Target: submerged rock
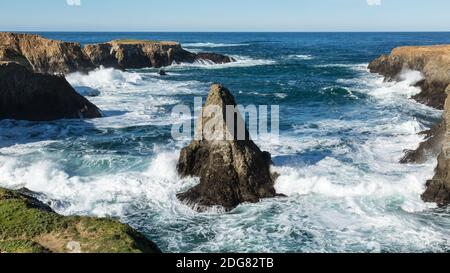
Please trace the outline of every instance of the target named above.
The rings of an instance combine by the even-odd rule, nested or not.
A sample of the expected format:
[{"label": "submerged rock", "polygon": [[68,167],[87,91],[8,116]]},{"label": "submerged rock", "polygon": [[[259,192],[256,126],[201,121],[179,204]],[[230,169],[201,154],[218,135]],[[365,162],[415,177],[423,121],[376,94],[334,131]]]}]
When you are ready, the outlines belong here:
[{"label": "submerged rock", "polygon": [[163,69],[161,69],[158,71],[158,75],[163,76],[167,76],[167,72]]},{"label": "submerged rock", "polygon": [[443,145],[445,139],[446,129],[444,122],[441,122],[430,130],[419,133],[425,136],[425,142],[420,143],[419,147],[415,150],[409,150],[405,151],[405,155],[400,161],[400,163],[405,164],[414,163],[421,164],[426,162],[429,158],[437,156],[441,152]]},{"label": "submerged rock", "polygon": [[0,62],[0,119],[11,119],[37,121],[47,121],[61,119],[96,118],[101,116],[100,110],[96,106],[80,95],[74,90],[64,77],[52,75],[48,75],[30,72],[28,69],[16,63],[10,62],[4,63]]},{"label": "submerged rock", "polygon": [[0,253],[159,253],[160,251],[155,244],[127,225],[114,220],[89,217],[65,217],[57,214],[48,206],[27,194],[28,190],[12,191],[0,188]]},{"label": "submerged rock", "polygon": [[[179,199],[193,206],[199,211],[203,211],[210,207],[219,206],[230,210],[245,202],[256,203],[263,199],[277,196],[274,186],[275,176],[270,172],[271,156],[268,152],[262,152],[250,138],[248,131],[244,128],[245,139],[241,140],[238,136],[226,121],[226,106],[236,106],[235,100],[228,89],[215,83],[212,87],[204,106],[197,130],[197,139],[181,151],[179,162],[177,167],[179,174],[183,177],[191,176],[200,178],[200,184],[186,192],[178,195]],[[235,121],[242,120],[241,114],[237,113],[234,117]],[[210,111],[212,108],[217,110],[213,115]]]}]

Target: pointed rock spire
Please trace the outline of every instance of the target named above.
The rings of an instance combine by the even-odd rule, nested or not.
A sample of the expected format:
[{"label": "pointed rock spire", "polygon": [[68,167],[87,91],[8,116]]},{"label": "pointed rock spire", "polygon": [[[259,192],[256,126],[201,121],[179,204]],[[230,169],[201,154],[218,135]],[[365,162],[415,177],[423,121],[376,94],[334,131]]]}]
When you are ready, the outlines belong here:
[{"label": "pointed rock spire", "polygon": [[[237,112],[230,113],[230,109],[234,109],[236,102],[229,90],[221,85],[214,84],[208,96],[198,123],[196,140],[182,150],[177,168],[179,173],[183,177],[191,176],[200,177],[200,184],[184,193],[178,195],[179,199],[193,206],[199,211],[203,211],[210,207],[220,206],[228,211],[245,202],[257,203],[263,198],[276,197],[274,186],[274,175],[270,173],[271,155],[267,152],[262,152],[250,138],[249,134],[245,127],[239,128],[242,124],[242,116]],[[227,120],[231,113],[233,116]]]}]

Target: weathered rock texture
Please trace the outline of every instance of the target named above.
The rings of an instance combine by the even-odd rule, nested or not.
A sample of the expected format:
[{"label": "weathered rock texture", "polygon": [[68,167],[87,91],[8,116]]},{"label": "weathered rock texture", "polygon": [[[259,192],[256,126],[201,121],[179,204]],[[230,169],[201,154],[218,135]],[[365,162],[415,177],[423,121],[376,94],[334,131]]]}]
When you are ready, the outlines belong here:
[{"label": "weathered rock texture", "polygon": [[87,45],[84,49],[85,52],[95,66],[100,66],[127,69],[134,69],[150,67],[158,68],[171,65],[174,63],[194,63],[195,61],[204,60],[219,64],[233,62],[234,58],[214,53],[201,53],[197,54],[189,52],[183,49],[179,43],[173,42],[134,41],[111,41],[113,42],[91,45]]},{"label": "weathered rock texture", "polygon": [[121,69],[133,69],[150,67],[154,67],[158,68],[171,65],[174,63],[193,63],[200,60],[204,60],[218,64],[236,61],[233,58],[215,53],[192,53],[183,49],[179,43],[173,42],[165,42],[130,40],[119,40],[101,44],[87,45],[83,49],[79,43],[71,43],[46,39],[38,35],[26,34],[18,34],[5,32],[0,34],[0,61],[9,62],[17,62],[33,72],[49,74],[66,74],[74,72],[87,72],[100,66],[111,67]]},{"label": "weathered rock texture", "polygon": [[[436,173],[432,180],[427,182],[427,189],[422,196],[423,200],[427,202],[435,202],[440,206],[444,206],[450,204],[450,95],[445,103],[442,126],[445,133],[442,142],[442,149],[438,157],[438,165],[436,169]],[[447,94],[450,94],[450,84],[446,91]]]},{"label": "weathered rock texture", "polygon": [[439,109],[444,109],[443,120],[431,130],[421,133],[426,135],[426,141],[420,144],[418,149],[414,151],[408,151],[401,162],[404,163],[421,163],[431,156],[438,156],[438,165],[434,178],[427,182],[427,190],[422,196],[423,200],[427,202],[434,202],[441,206],[450,204],[450,152],[449,148],[450,142],[450,122],[450,99],[448,96],[450,92],[450,45],[441,45],[437,46],[405,47],[395,48],[389,56],[384,55],[370,63],[369,68],[371,72],[375,72],[385,76],[387,80],[397,80],[399,76],[404,69],[416,70],[421,72],[425,78],[417,85],[422,88],[422,92],[414,97],[417,101]]},{"label": "weathered rock texture", "polygon": [[95,68],[88,57],[83,52],[79,43],[70,43],[46,39],[41,36],[30,34],[0,33],[0,61],[16,62],[28,68],[29,70],[40,73],[53,74],[66,74],[77,71],[84,72]]},{"label": "weathered rock texture", "polygon": [[441,45],[439,46],[407,47],[401,47],[394,49],[390,55],[384,55],[370,63],[369,68],[371,72],[380,74],[386,77],[387,80],[396,80],[404,69],[416,70],[422,72],[425,79],[417,84],[422,88],[422,92],[413,98],[422,103],[439,109],[443,109],[446,96],[444,91],[450,83],[450,45]]},{"label": "weathered rock texture", "polygon": [[113,220],[88,217],[65,217],[57,214],[49,207],[36,199],[25,194],[0,188],[0,253],[159,253],[160,251],[155,244],[130,227]]},{"label": "weathered rock texture", "polygon": [[94,118],[101,117],[101,113],[97,107],[75,91],[64,77],[60,76],[35,73],[31,72],[23,66],[13,62],[5,63],[0,62],[0,119],[12,119],[38,121],[46,121],[67,118],[65,119],[80,118]]},{"label": "weathered rock texture", "polygon": [[[217,136],[231,136],[228,140],[220,139],[211,141],[209,137],[193,141],[190,145],[182,150],[177,168],[179,173],[183,177],[189,176],[200,177],[200,184],[186,192],[178,195],[179,199],[193,206],[199,211],[203,211],[209,207],[220,206],[229,211],[244,202],[254,203],[259,202],[261,198],[267,198],[276,196],[274,185],[275,176],[270,172],[271,156],[268,152],[262,152],[249,137],[249,133],[245,129],[245,140],[238,140],[237,135],[232,133],[226,122],[226,105],[236,106],[236,102],[228,89],[220,85],[213,85],[203,109],[197,130],[197,137],[211,133]],[[220,111],[219,116],[211,114],[204,110],[211,106],[219,107]],[[241,114],[236,114],[234,119],[242,119]]]}]

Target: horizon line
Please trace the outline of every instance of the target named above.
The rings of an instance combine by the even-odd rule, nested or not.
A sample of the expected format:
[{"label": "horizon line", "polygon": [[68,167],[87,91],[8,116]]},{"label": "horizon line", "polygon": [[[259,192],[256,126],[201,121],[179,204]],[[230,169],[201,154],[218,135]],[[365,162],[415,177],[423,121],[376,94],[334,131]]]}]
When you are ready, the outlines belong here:
[{"label": "horizon line", "polygon": [[346,30],[338,31],[160,31],[156,30],[152,31],[151,30],[145,31],[133,31],[111,30],[101,30],[97,31],[85,30],[6,30],[0,29],[0,32],[38,32],[45,33],[49,32],[58,33],[450,33],[450,30],[373,30],[363,31],[365,30],[357,31],[344,31]]}]

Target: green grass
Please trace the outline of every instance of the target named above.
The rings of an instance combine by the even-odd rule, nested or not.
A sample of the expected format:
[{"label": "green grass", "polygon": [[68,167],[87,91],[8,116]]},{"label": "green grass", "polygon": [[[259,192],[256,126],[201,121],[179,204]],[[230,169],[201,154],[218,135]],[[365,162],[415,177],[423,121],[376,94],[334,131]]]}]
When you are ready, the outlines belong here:
[{"label": "green grass", "polygon": [[82,252],[95,253],[154,253],[160,250],[150,241],[127,225],[114,220],[75,216],[71,217],[66,217],[45,210],[36,200],[13,191],[4,190],[0,188],[0,252],[17,253],[56,252],[60,253],[68,252],[67,245],[70,241],[80,244]]}]

